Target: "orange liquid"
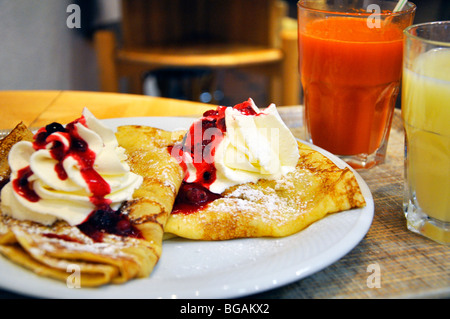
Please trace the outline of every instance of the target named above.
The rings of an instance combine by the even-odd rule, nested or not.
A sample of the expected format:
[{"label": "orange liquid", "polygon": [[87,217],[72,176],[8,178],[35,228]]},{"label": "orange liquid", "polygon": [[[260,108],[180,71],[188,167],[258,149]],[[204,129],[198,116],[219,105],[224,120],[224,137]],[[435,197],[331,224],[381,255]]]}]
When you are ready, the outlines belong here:
[{"label": "orange liquid", "polygon": [[299,48],[302,84],[304,90],[305,120],[313,143],[337,155],[372,154],[381,144],[383,137],[388,138],[392,115],[398,93],[402,67],[402,30],[394,25],[390,25],[371,29],[367,26],[365,18],[334,18],[310,22],[304,30],[299,32]]}]

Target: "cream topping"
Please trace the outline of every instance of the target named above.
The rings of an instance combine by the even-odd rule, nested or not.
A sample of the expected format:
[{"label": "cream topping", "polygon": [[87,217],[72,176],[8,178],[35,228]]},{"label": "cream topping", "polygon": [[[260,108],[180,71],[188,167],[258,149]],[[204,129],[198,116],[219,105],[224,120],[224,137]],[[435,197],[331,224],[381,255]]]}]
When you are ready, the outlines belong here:
[{"label": "cream topping", "polygon": [[[10,151],[8,159],[11,170],[11,181],[3,187],[1,194],[1,208],[3,213],[19,220],[29,220],[43,224],[49,225],[58,220],[63,220],[72,225],[80,225],[97,208],[100,202],[109,204],[113,209],[117,209],[124,201],[131,199],[135,189],[141,185],[143,178],[131,172],[126,160],[125,150],[119,146],[114,132],[99,121],[85,108],[82,119],[74,122],[74,129],[72,133],[58,131],[50,134],[45,138],[45,147],[37,147],[35,143],[22,141],[14,145]],[[75,141],[74,137],[88,148],[87,152],[79,153],[70,151]],[[36,195],[34,200],[27,197],[21,189],[15,185],[25,183],[28,190]],[[64,154],[63,158],[58,158],[54,150],[57,145],[59,154]],[[23,176],[24,169],[30,171],[27,176]],[[90,154],[91,158],[86,158],[85,154]]]}]

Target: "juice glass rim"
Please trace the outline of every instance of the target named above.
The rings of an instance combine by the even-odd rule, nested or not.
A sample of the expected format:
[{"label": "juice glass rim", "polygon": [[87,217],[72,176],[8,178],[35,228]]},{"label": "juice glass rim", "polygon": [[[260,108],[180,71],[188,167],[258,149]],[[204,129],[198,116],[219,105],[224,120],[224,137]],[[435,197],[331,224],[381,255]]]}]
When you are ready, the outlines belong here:
[{"label": "juice glass rim", "polygon": [[403,30],[403,32],[406,38],[414,39],[425,43],[434,45],[438,46],[449,47],[450,49],[450,41],[444,41],[432,40],[419,36],[415,35],[410,32],[414,29],[416,29],[422,27],[434,26],[439,25],[446,25],[450,28],[450,20],[448,21],[439,21],[427,22],[416,24],[409,26]]},{"label": "juice glass rim", "polygon": [[[348,17],[368,17],[374,14],[371,12],[347,12],[333,11],[315,8],[306,6],[305,2],[309,0],[298,0],[297,7],[307,11],[324,13],[327,14],[331,14],[339,16]],[[416,6],[413,2],[407,1],[405,5],[410,7],[405,10],[394,12],[381,12],[379,15],[383,17],[395,17],[404,15],[408,15],[415,11]],[[385,1],[392,3],[397,3],[394,1]]]}]

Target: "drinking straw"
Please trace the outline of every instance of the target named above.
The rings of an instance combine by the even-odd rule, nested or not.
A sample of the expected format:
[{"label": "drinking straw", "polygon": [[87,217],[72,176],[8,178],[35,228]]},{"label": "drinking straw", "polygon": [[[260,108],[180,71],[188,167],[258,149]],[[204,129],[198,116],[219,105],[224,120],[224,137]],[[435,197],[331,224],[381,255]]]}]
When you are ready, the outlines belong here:
[{"label": "drinking straw", "polygon": [[[400,11],[401,11],[408,1],[409,0],[399,0],[397,4],[394,8],[392,12],[394,13]],[[386,25],[392,21],[392,16],[388,16],[383,22],[384,25]]]},{"label": "drinking straw", "polygon": [[393,12],[396,12],[401,11],[407,2],[409,0],[399,0],[397,4],[393,10]]}]

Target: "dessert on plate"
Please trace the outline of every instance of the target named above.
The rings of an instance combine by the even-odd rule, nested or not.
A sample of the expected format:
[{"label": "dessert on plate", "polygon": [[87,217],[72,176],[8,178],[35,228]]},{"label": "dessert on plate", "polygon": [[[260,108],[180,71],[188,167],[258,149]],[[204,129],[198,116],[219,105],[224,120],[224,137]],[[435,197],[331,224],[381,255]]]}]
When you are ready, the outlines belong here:
[{"label": "dessert on plate", "polygon": [[[54,122],[39,130],[32,141],[24,140],[16,143],[10,147],[0,144],[9,155],[8,162],[11,169],[10,176],[3,176],[10,181],[1,189],[0,242],[0,252],[13,261],[42,275],[62,280],[68,280],[71,271],[80,271],[79,285],[83,287],[125,282],[133,278],[149,277],[161,254],[164,225],[171,211],[174,200],[183,177],[183,171],[166,148],[182,138],[182,132],[167,132],[139,126],[124,126],[119,128],[116,134],[85,109],[81,117],[65,126]],[[9,135],[21,140],[19,130],[13,130]],[[145,139],[149,135],[159,139]]]},{"label": "dessert on plate", "polygon": [[148,277],[160,258],[164,238],[175,236],[198,240],[221,240],[255,237],[279,237],[291,235],[329,214],[364,206],[365,202],[357,181],[351,169],[339,167],[320,152],[296,140],[282,120],[274,104],[261,111],[251,99],[232,107],[221,106],[206,112],[186,131],[171,132],[151,127],[127,125],[118,127],[116,132],[107,127],[85,108],[81,117],[66,125],[51,123],[33,134],[21,123],[0,143],[1,200],[0,205],[0,252],[9,259],[41,275],[65,281],[72,280],[71,271],[78,270],[80,287],[92,287],[112,283],[122,283],[134,278]]},{"label": "dessert on plate", "polygon": [[193,123],[185,139],[172,149],[172,155],[177,158],[186,173],[171,215],[166,225],[166,232],[185,238],[204,240],[222,240],[249,237],[279,237],[291,235],[299,231],[328,214],[365,206],[365,201],[353,172],[348,168],[340,168],[319,152],[297,141],[283,122],[273,104],[262,111],[250,99],[231,108],[220,106],[215,110],[205,112],[204,116]]}]

